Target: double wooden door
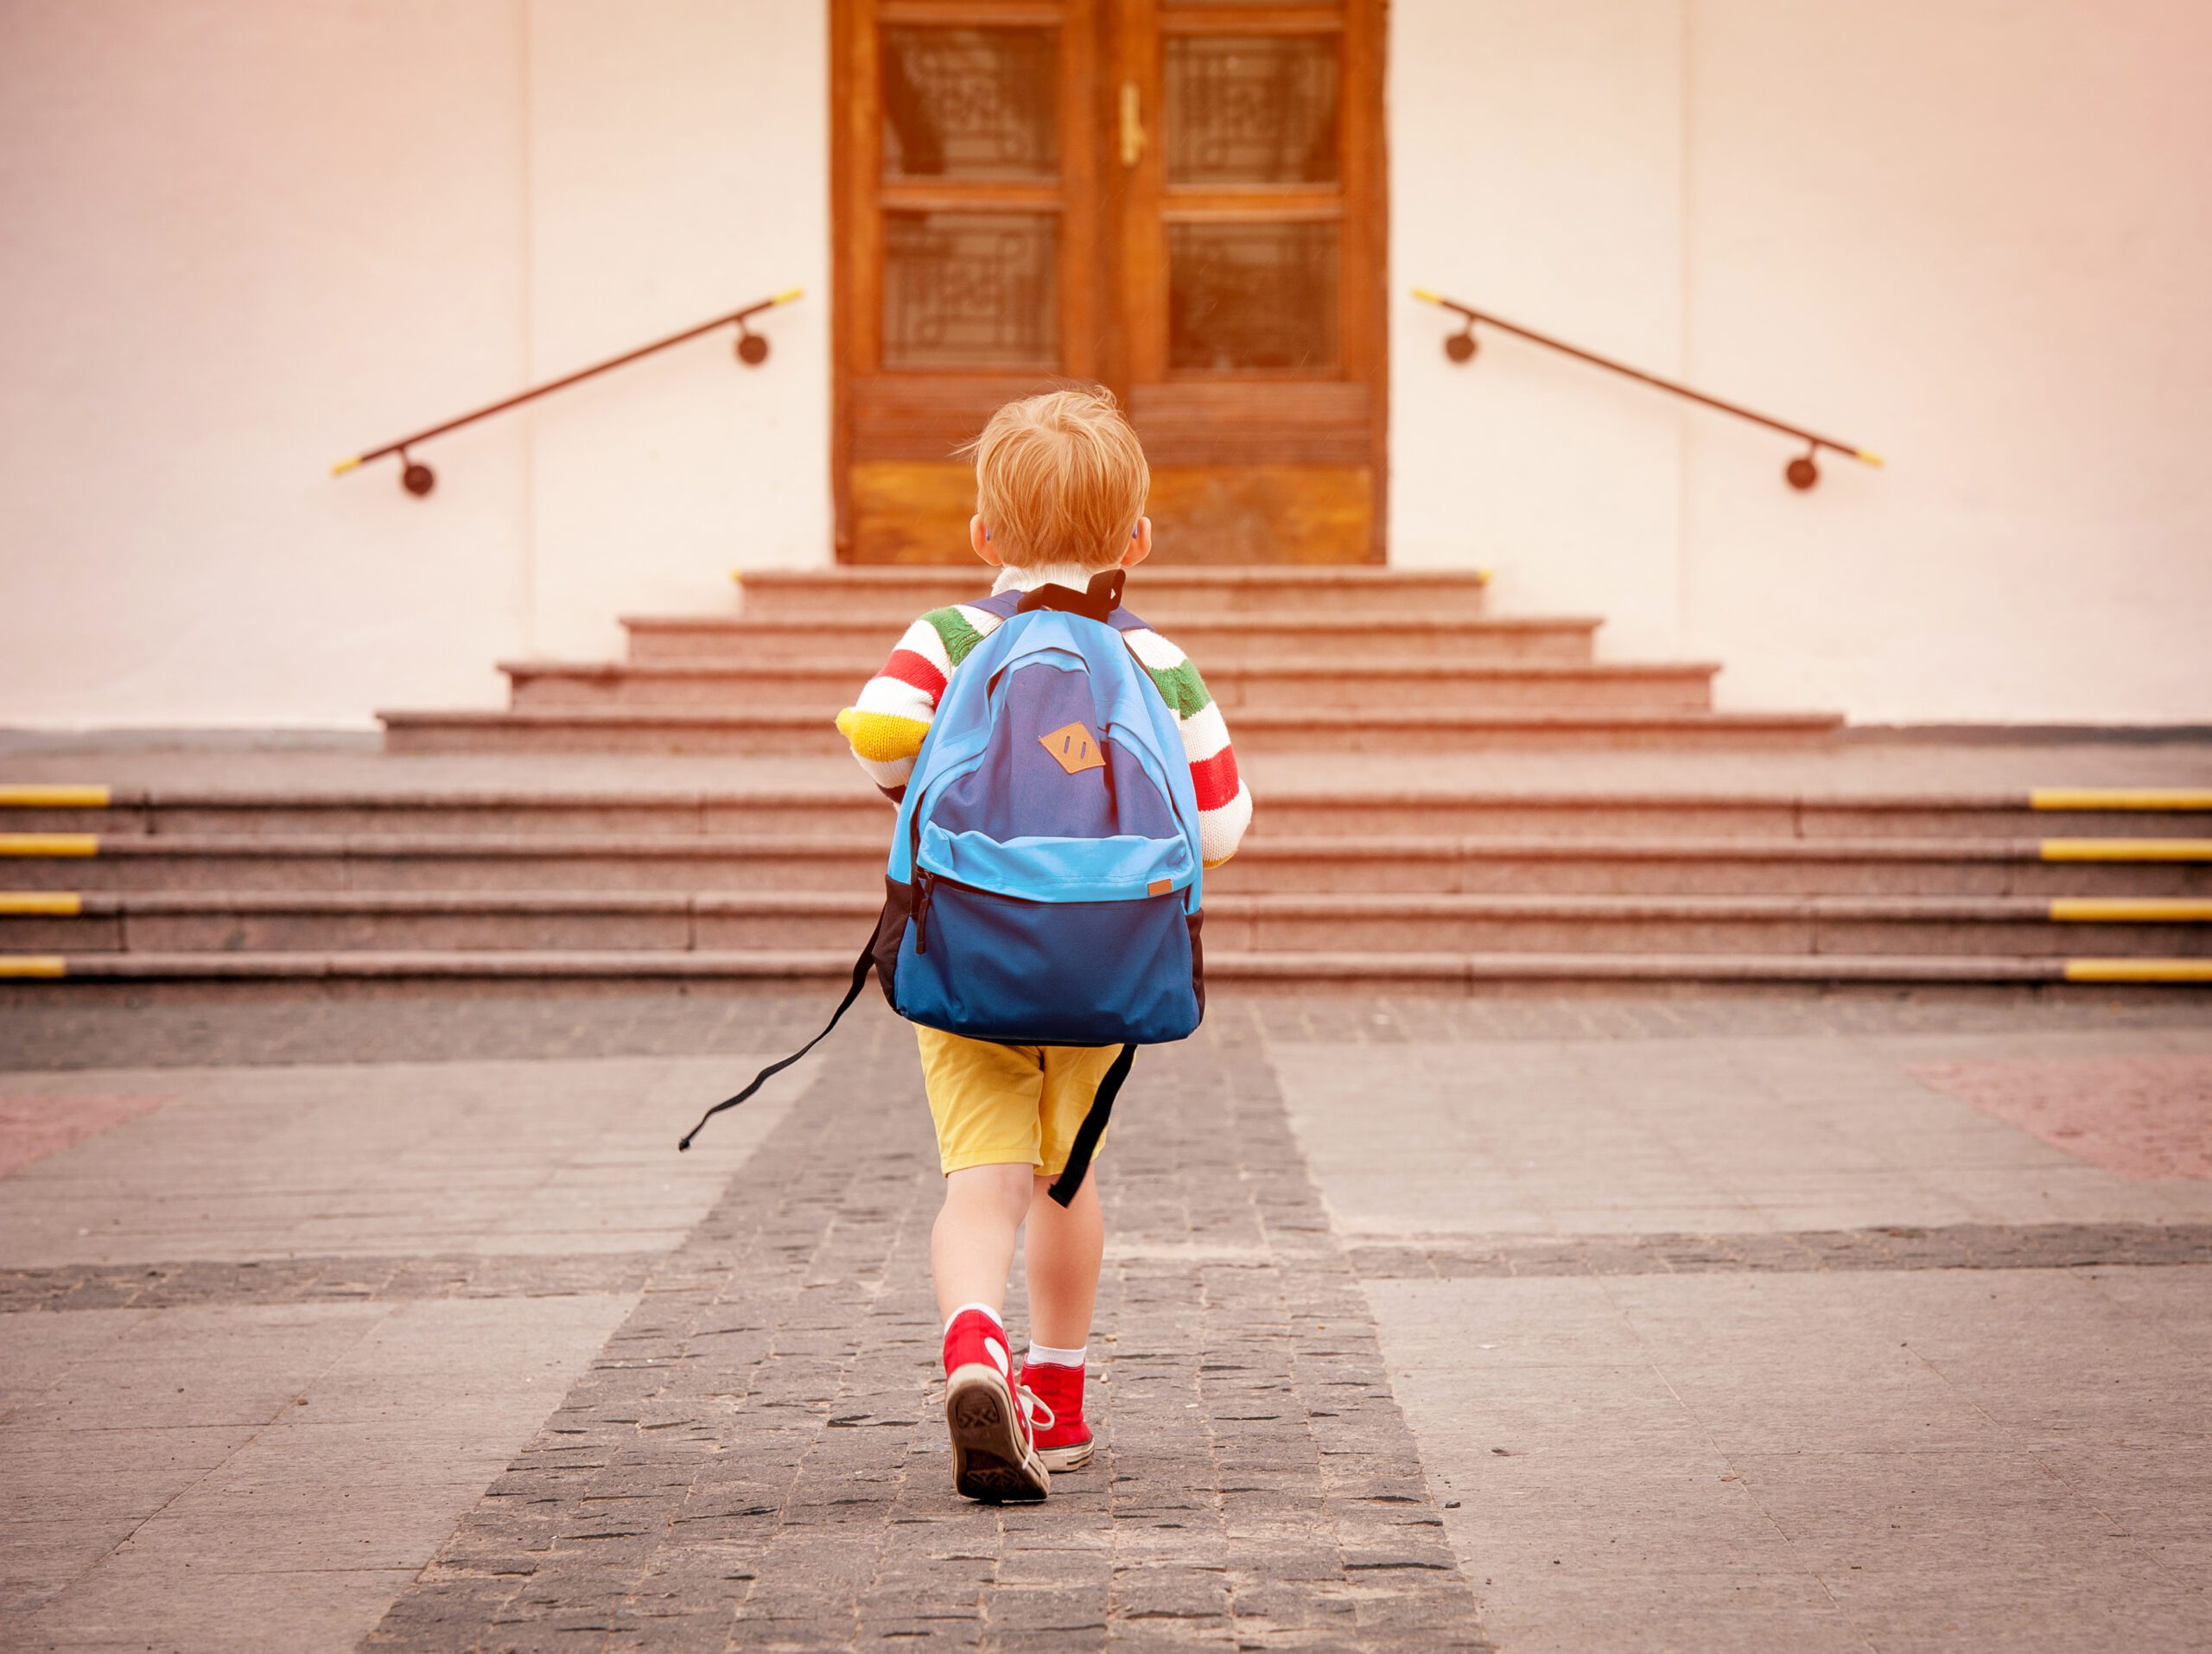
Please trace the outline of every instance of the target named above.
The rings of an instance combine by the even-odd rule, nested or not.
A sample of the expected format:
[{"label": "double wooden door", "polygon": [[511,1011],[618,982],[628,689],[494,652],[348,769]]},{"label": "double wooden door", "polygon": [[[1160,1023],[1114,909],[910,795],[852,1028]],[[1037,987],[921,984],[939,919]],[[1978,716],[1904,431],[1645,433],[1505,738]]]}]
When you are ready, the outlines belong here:
[{"label": "double wooden door", "polygon": [[950,455],[1002,401],[1077,379],[1105,382],[1128,408],[1154,470],[1151,511],[1160,550],[1179,563],[1363,562],[1382,560],[1385,402],[1382,0],[1291,5],[1170,0],[836,0],[833,7],[836,374],[836,458],[840,557],[861,563],[964,561],[973,473]]}]

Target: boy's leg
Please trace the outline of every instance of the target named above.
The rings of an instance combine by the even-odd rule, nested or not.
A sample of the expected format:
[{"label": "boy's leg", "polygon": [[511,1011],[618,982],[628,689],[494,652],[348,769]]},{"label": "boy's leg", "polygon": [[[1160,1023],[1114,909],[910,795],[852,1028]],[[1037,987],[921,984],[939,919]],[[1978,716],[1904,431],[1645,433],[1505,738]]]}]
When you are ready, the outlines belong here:
[{"label": "boy's leg", "polygon": [[1044,1075],[1037,1049],[1004,1046],[918,1027],[918,1042],[945,1179],[945,1197],[932,1231],[932,1268],[944,1329],[945,1408],[957,1489],[969,1497],[992,1500],[1041,1498],[1049,1492],[1049,1473],[1037,1449],[1028,1403],[1016,1387],[1009,1339],[1000,1313],[1018,1233],[1027,1213],[1037,1159],[1038,1098]]},{"label": "boy's leg", "polygon": [[1021,1373],[1022,1385],[1045,1403],[1035,1441],[1045,1462],[1052,1471],[1072,1471],[1090,1461],[1093,1435],[1084,1415],[1086,1352],[1103,1257],[1104,1228],[1096,1175],[1087,1176],[1065,1209],[1050,1198],[1050,1186],[1065,1166],[1074,1136],[1118,1048],[1047,1048],[1044,1050],[1045,1085],[1040,1104],[1041,1134],[1039,1170],[1032,1185],[1027,1253],[1032,1344]]},{"label": "boy's leg", "polygon": [[1096,1178],[1088,1175],[1071,1205],[1064,1209],[1047,1194],[1052,1178],[1039,1174],[1032,1180],[1027,1218],[1028,1238],[1027,1265],[1032,1339],[1037,1344],[1065,1349],[1078,1349],[1087,1345],[1103,1258],[1103,1224]]},{"label": "boy's leg", "polygon": [[946,1174],[944,1199],[931,1234],[931,1261],[940,1316],[950,1319],[960,1307],[978,1304],[987,1306],[995,1316],[1001,1311],[1019,1232],[1032,1205],[1033,1165],[1026,1163],[974,1165]]},{"label": "boy's leg", "polygon": [[986,1164],[957,1170],[947,1174],[945,1199],[932,1233],[932,1264],[944,1330],[945,1407],[956,1488],[967,1497],[993,1500],[1042,1498],[1049,1490],[1049,1466],[1039,1453],[1029,1400],[1021,1391],[1013,1367],[1011,1345],[999,1311],[1033,1174],[1029,1164]]}]

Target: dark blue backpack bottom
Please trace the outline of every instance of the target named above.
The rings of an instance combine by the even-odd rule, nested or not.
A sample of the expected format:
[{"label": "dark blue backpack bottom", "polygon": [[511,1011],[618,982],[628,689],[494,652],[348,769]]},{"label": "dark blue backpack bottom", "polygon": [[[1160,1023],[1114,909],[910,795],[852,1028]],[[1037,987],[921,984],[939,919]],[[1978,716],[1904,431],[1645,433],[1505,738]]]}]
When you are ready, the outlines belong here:
[{"label": "dark blue backpack bottom", "polygon": [[1186,1038],[1204,1015],[1200,914],[1185,913],[1179,892],[1136,900],[1045,903],[1004,896],[924,872],[911,887],[887,880],[887,900],[873,948],[887,997],[898,1014],[925,1027],[999,1043],[1074,1046],[1163,1043]]}]

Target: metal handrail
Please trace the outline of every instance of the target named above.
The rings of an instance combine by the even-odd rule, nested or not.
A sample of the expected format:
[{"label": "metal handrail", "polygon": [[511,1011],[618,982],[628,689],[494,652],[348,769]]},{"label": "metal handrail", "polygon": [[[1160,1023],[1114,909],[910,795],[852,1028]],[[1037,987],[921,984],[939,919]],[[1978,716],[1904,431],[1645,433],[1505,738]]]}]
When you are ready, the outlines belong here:
[{"label": "metal handrail", "polygon": [[1465,328],[1445,340],[1446,354],[1456,364],[1465,365],[1476,355],[1475,324],[1480,322],[1550,349],[1694,402],[1798,438],[1808,443],[1806,453],[1789,461],[1783,474],[1792,488],[1811,489],[1820,479],[1815,455],[1823,448],[1878,468],[1885,463],[1879,455],[1634,367],[1417,287],[1413,296],[1466,318]]},{"label": "metal handrail", "polygon": [[334,464],[331,474],[338,476],[379,458],[397,455],[402,460],[402,485],[410,493],[421,498],[431,492],[436,481],[434,471],[409,455],[410,447],[733,323],[740,329],[734,349],[739,359],[747,366],[758,366],[769,354],[769,340],[749,330],[745,324],[751,316],[801,297],[804,289],[794,288],[479,409]]}]

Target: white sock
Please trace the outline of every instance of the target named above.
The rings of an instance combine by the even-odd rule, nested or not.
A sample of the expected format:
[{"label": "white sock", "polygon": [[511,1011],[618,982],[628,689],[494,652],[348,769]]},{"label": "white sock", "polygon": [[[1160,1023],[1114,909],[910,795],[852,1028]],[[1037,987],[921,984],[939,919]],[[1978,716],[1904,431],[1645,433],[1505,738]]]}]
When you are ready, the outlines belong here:
[{"label": "white sock", "polygon": [[1042,1345],[1032,1341],[1025,1358],[1025,1365],[1037,1364],[1073,1367],[1083,1366],[1088,1345],[1070,1349],[1062,1349]]},{"label": "white sock", "polygon": [[1004,1328],[1002,1318],[995,1307],[980,1301],[963,1304],[957,1307],[946,1320],[944,1331],[949,1333],[951,1325],[962,1315],[971,1310],[980,1311],[987,1315],[1003,1333]]}]

